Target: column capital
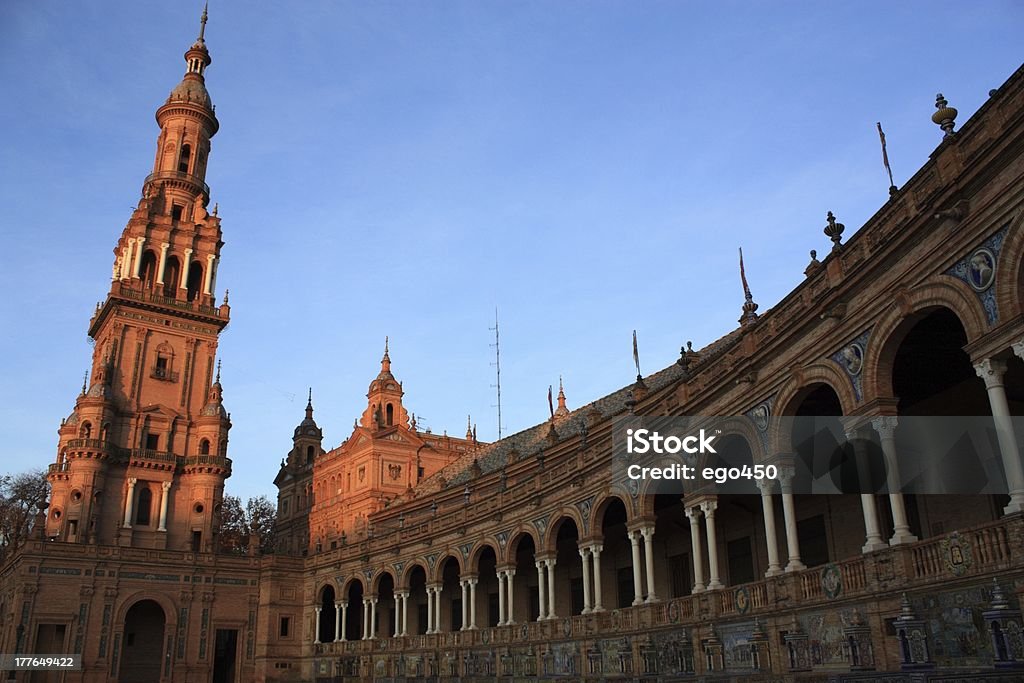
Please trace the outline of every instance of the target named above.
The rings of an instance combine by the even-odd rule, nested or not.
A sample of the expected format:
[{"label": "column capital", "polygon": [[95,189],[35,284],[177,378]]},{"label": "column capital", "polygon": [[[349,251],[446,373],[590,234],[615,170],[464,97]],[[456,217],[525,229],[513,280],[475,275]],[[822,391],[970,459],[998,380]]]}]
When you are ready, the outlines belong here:
[{"label": "column capital", "polygon": [[584,559],[584,561],[591,551],[591,546],[578,546],[578,550],[580,557]]},{"label": "column capital", "polygon": [[127,480],[129,488],[134,487],[136,484],[138,480],[136,477],[129,477]]},{"label": "column capital", "polygon": [[642,536],[646,539],[653,535],[655,531],[655,527],[653,526],[646,526],[639,529]]},{"label": "column capital", "polygon": [[467,579],[467,581],[468,585],[472,587],[477,585],[479,581],[479,579],[475,577]]},{"label": "column capital", "polygon": [[640,535],[640,531],[635,529],[627,531],[627,536],[631,543],[635,545],[639,543]]},{"label": "column capital", "polygon": [[172,486],[172,482],[170,481],[166,481],[162,483],[162,488],[164,492],[168,491],[171,487]]},{"label": "column capital", "polygon": [[378,603],[378,599],[376,596],[372,596],[374,597],[369,598],[370,602],[371,605],[375,605]]},{"label": "column capital", "polygon": [[320,614],[322,610],[322,607],[320,606],[316,606],[314,609],[317,614]]},{"label": "column capital", "polygon": [[685,515],[689,518],[692,524],[698,523],[701,516],[702,512],[699,505],[684,508]]},{"label": "column capital", "polygon": [[1003,377],[1007,369],[1007,365],[1005,361],[997,359],[989,358],[973,364],[977,374],[984,381],[987,389],[1003,385]]},{"label": "column capital", "polygon": [[335,606],[336,608],[340,608],[347,607],[349,601],[345,600],[337,600],[339,601],[335,601]]},{"label": "column capital", "polygon": [[717,508],[717,500],[708,499],[700,502],[700,507],[703,512],[707,518],[713,517],[714,512]]},{"label": "column capital", "polygon": [[1012,343],[1011,347],[1015,355],[1024,360],[1024,339]]},{"label": "column capital", "polygon": [[398,597],[402,599],[405,599],[409,596],[410,592],[409,590],[399,590],[394,594]]},{"label": "column capital", "polygon": [[775,486],[775,479],[763,478],[755,482],[762,495],[770,495],[773,493]]},{"label": "column capital", "polygon": [[599,555],[603,550],[603,543],[594,543],[589,546],[590,552],[594,555]]},{"label": "column capital", "polygon": [[546,567],[550,569],[556,565],[556,558],[552,557],[549,557],[542,561],[544,562]]},{"label": "column capital", "polygon": [[873,429],[884,439],[889,439],[893,438],[895,429],[898,425],[898,417],[894,416],[881,416],[872,419],[871,424]]}]

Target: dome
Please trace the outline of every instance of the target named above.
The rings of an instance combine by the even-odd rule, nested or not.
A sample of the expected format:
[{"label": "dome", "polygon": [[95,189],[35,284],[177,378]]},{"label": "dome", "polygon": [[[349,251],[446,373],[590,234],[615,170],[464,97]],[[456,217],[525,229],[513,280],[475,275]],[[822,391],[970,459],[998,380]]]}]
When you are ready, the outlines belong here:
[{"label": "dome", "polygon": [[211,98],[203,82],[195,78],[190,78],[186,77],[172,90],[168,98],[167,102],[188,102],[197,104],[211,110],[213,107]]}]

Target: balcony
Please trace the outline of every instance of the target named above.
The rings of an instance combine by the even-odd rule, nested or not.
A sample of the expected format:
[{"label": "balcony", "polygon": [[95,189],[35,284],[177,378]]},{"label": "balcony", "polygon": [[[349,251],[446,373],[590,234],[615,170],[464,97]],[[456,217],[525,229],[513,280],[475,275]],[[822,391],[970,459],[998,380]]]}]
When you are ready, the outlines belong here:
[{"label": "balcony", "polygon": [[149,469],[172,470],[176,468],[180,463],[181,458],[173,453],[146,449],[137,449],[131,449],[128,455],[129,466],[141,467]]},{"label": "balcony", "polygon": [[225,456],[211,455],[196,455],[184,457],[183,467],[187,470],[192,470],[205,471],[213,473],[220,472],[230,472],[232,465],[231,459]]},{"label": "balcony", "polygon": [[197,189],[201,191],[209,198],[210,194],[208,185],[191,174],[185,172],[175,171],[163,171],[153,173],[146,177],[144,183],[144,187],[157,182],[174,186],[183,187],[186,189]]},{"label": "balcony", "polygon": [[193,301],[189,301],[166,296],[157,293],[135,288],[122,284],[118,289],[117,296],[135,301],[169,307],[185,311],[198,312],[205,315],[220,317],[220,310],[216,307],[202,304],[199,298]]}]

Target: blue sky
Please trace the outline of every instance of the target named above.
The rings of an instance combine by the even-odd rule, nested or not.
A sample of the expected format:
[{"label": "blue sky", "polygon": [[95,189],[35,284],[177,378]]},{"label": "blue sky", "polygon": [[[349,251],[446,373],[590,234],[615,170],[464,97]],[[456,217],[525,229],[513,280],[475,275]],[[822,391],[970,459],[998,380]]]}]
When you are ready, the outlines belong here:
[{"label": "blue sky", "polygon": [[[874,123],[882,120],[898,186],[915,172],[942,138],[930,119],[936,92],[943,92],[965,121],[1019,65],[1024,6],[1018,2],[849,3],[558,1],[213,2],[206,37],[214,60],[206,78],[220,121],[207,175],[226,235],[217,287],[231,289],[232,323],[220,342],[226,402],[232,415],[230,492],[246,496],[267,492],[302,412],[309,384],[328,448],[348,436],[389,334],[394,371],[406,388],[406,406],[436,432],[463,433],[470,413],[483,440],[496,437],[492,331],[495,306],[501,311],[504,431],[512,433],[547,418],[546,388],[563,374],[570,407],[577,407],[632,381],[631,331],[637,328],[644,374],[671,364],[687,339],[699,347],[735,328],[742,299],[735,254],[742,245],[754,298],[765,311],[800,282],[810,249],[828,252],[824,215],[833,210],[850,235],[884,203],[888,191]],[[108,290],[113,248],[151,168],[157,129],[152,115],[184,72],[183,52],[195,37],[202,3],[8,1],[0,4],[0,129],[0,235],[5,255],[0,272],[0,320],[2,471],[52,463],[59,420],[70,412],[90,356],[85,327],[95,304]]]}]

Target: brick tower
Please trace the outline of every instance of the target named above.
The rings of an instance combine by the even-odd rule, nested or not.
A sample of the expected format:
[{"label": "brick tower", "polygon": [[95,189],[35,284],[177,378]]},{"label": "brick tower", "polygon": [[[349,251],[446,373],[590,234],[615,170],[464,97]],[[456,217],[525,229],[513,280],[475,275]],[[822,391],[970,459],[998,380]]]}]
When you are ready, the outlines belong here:
[{"label": "brick tower", "polygon": [[117,243],[109,293],[90,321],[88,333],[94,343],[90,382],[85,385],[72,414],[60,424],[57,462],[48,469],[52,493],[46,528],[48,536],[62,541],[210,552],[226,479],[232,467],[226,453],[230,420],[223,407],[219,368],[214,372],[218,337],[230,319],[226,295],[218,307],[215,296],[217,266],[223,241],[217,210],[207,213],[210,192],[205,180],[211,140],[219,126],[203,75],[211,59],[204,40],[206,14],[204,10],[198,37],[185,54],[186,74],[155,114],[159,127],[154,166],[142,185],[142,196]]}]

